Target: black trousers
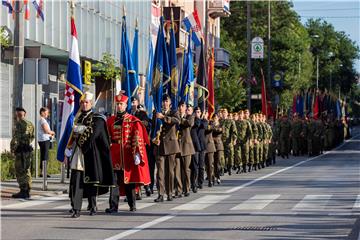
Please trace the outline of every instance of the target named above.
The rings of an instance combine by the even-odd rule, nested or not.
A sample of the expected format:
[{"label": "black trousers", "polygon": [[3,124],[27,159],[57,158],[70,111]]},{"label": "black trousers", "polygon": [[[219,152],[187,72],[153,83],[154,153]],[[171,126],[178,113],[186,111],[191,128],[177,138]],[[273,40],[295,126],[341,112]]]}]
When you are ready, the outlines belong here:
[{"label": "black trousers", "polygon": [[72,209],[79,211],[81,211],[82,205],[82,200],[84,196],[88,198],[88,208],[91,209],[96,209],[96,205],[97,187],[94,186],[89,184],[85,184],[83,180],[84,179],[84,175],[83,171],[75,170],[71,170],[71,175],[70,184],[69,195]]},{"label": "black trousers", "polygon": [[154,187],[155,181],[155,170],[156,160],[155,155],[156,157],[154,146],[154,144],[149,145],[151,146],[146,146],[147,153],[148,159],[149,168],[150,174],[150,178],[151,182],[149,187],[150,187],[151,191]]},{"label": "black trousers", "polygon": [[193,187],[202,186],[204,181],[205,165],[205,151],[200,151],[202,152],[197,152],[192,156],[191,165],[191,187]]},{"label": "black trousers", "polygon": [[124,186],[126,196],[129,207],[136,208],[136,196],[135,187],[136,189],[135,183],[125,184],[124,181],[124,171],[122,170],[114,170],[114,178],[117,185],[116,187],[111,188],[110,194],[109,203],[111,209],[118,209],[119,203],[120,193],[119,188],[120,186]]},{"label": "black trousers", "polygon": [[200,153],[199,151],[198,166],[198,176],[197,180],[198,186],[202,186],[204,181],[205,169],[205,151],[201,151]]},{"label": "black trousers", "polygon": [[42,171],[42,165],[43,161],[47,161],[49,160],[49,156],[50,140],[48,140],[46,141],[38,142],[40,149],[40,168]]}]

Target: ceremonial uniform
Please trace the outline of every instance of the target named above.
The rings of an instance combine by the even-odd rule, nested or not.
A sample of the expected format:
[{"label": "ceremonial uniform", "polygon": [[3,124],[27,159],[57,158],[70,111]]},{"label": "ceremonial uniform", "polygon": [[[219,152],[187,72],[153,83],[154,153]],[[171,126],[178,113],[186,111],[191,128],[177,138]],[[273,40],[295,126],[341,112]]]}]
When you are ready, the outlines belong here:
[{"label": "ceremonial uniform", "polygon": [[[206,130],[205,131],[206,151],[206,163],[207,169],[208,187],[212,187],[215,181],[214,174],[214,154],[216,151],[216,149],[214,141],[212,134],[214,128],[213,125],[209,124]],[[207,122],[209,121],[205,120],[203,120]]]},{"label": "ceremonial uniform", "polygon": [[[12,197],[17,198],[30,198],[31,182],[32,182],[30,169],[31,165],[32,153],[33,149],[31,146],[31,144],[34,139],[34,127],[32,123],[26,119],[22,119],[17,121],[15,125],[15,129],[10,145],[11,151],[15,156],[15,170],[16,178],[20,188],[20,192],[12,195]],[[25,112],[25,110],[18,108],[17,111],[20,110]]]},{"label": "ceremonial uniform", "polygon": [[97,209],[96,204],[96,196],[107,193],[110,186],[114,186],[113,170],[110,153],[110,146],[109,137],[106,125],[106,120],[104,116],[93,112],[91,109],[87,111],[82,111],[78,118],[75,121],[72,137],[70,141],[72,144],[72,154],[70,162],[71,171],[70,188],[69,193],[73,210],[73,217],[77,217],[81,209],[83,198],[88,198],[88,208],[90,211],[90,215],[95,214]]},{"label": "ceremonial uniform", "polygon": [[213,137],[216,149],[216,151],[214,157],[214,173],[215,177],[218,181],[219,184],[220,180],[220,177],[222,169],[225,165],[224,154],[224,148],[222,140],[222,129],[220,125],[220,124],[215,125],[214,123],[213,126]]},{"label": "ceremonial uniform", "polygon": [[191,171],[190,167],[191,163],[191,157],[195,154],[195,150],[193,144],[190,131],[191,131],[191,129],[194,124],[194,116],[190,115],[184,115],[180,117],[179,132],[180,157],[181,165],[181,173],[183,181],[182,188],[185,195],[186,196],[188,196],[190,191],[191,177]]}]

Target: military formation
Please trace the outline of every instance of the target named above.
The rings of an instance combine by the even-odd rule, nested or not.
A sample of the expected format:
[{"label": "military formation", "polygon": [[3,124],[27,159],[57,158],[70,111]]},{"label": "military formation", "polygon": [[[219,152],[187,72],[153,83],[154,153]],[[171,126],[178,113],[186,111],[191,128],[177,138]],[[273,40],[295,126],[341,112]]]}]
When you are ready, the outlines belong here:
[{"label": "military formation", "polygon": [[[230,113],[225,107],[210,116],[206,110],[180,102],[177,109],[172,108],[171,98],[166,93],[162,99],[162,112],[153,112],[151,119],[140,103],[137,96],[131,97],[131,111],[127,109],[128,99],[123,93],[115,96],[116,113],[108,118],[92,110],[93,95],[87,92],[80,101],[81,113],[76,119],[73,129],[72,141],[65,154],[72,170],[70,185],[71,212],[73,217],[80,217],[82,198],[88,198],[90,215],[95,215],[97,210],[96,197],[110,191],[109,207],[105,212],[109,214],[118,212],[119,196],[126,196],[130,211],[136,211],[136,200],[141,200],[142,187],[148,197],[157,189],[156,202],[172,201],[177,198],[188,197],[191,193],[196,193],[206,185],[210,187],[221,184],[221,179],[223,175],[244,174],[265,168],[276,163],[276,157],[289,158],[290,154],[296,157],[301,155],[316,156],[339,145],[342,141],[351,136],[346,118],[338,119],[331,115],[301,117],[294,113],[290,118],[286,113],[274,120],[260,113],[251,114],[248,109]],[[24,118],[26,113],[23,108],[17,108],[18,121],[10,148],[15,155],[15,166],[20,192],[13,195],[14,198],[30,198],[31,180],[30,170],[32,149],[31,144],[34,138],[34,126]],[[161,128],[154,127],[161,122]]]}]

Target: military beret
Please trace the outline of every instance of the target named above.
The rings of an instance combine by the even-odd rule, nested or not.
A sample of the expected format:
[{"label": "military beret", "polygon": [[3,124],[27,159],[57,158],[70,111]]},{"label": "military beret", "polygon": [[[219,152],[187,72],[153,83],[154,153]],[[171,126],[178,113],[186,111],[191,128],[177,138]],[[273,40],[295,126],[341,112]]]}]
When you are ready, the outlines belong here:
[{"label": "military beret", "polygon": [[135,100],[139,101],[139,97],[136,95],[135,95],[131,97],[131,102],[135,101]]},{"label": "military beret", "polygon": [[200,110],[198,111],[201,111],[200,107],[196,107],[195,106],[194,111]]},{"label": "military beret", "polygon": [[186,106],[186,102],[184,100],[180,100],[182,101],[179,101],[178,106],[184,105],[185,104]]},{"label": "military beret", "polygon": [[26,110],[22,107],[17,107],[16,110],[17,112],[21,112],[22,111],[26,113]]},{"label": "military beret", "polygon": [[164,94],[162,98],[162,101],[169,100],[170,98],[171,97],[167,94]]}]

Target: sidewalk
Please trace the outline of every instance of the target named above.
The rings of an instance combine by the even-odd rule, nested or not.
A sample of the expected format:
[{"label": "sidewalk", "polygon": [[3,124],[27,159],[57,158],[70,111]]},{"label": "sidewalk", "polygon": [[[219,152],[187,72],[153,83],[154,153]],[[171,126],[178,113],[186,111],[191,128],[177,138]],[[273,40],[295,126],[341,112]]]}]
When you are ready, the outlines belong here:
[{"label": "sidewalk", "polygon": [[[69,184],[69,178],[68,180],[65,176],[65,183],[60,183],[61,179],[61,175],[51,175],[51,177],[46,179],[48,183],[47,186],[47,191],[43,191],[43,178],[33,178],[32,180],[32,184],[31,195],[33,196],[37,195],[38,196],[53,196],[61,194],[66,193],[68,192]],[[1,198],[11,198],[11,195],[19,191],[18,184],[15,178],[11,180],[3,181],[1,183]]]}]

